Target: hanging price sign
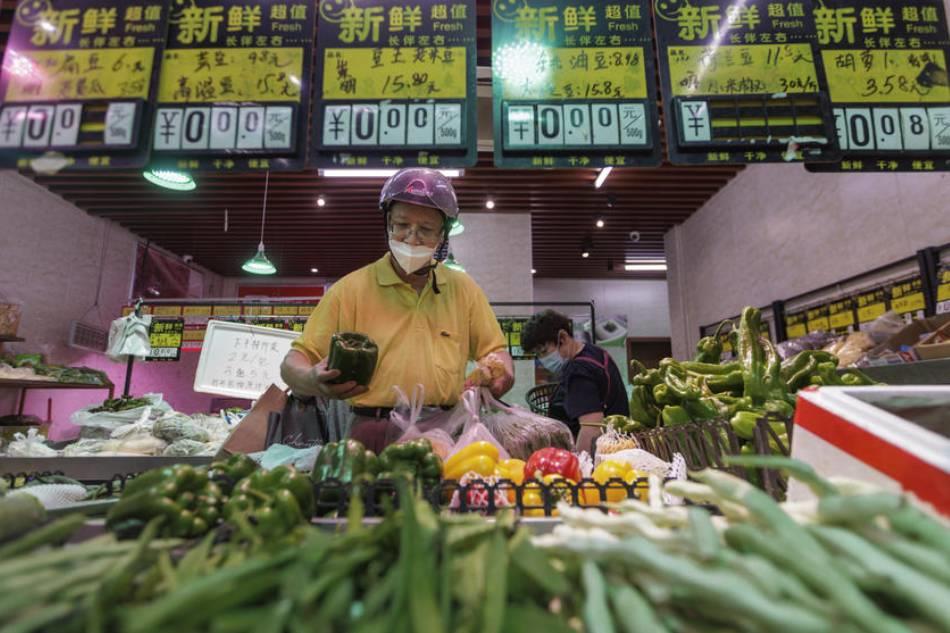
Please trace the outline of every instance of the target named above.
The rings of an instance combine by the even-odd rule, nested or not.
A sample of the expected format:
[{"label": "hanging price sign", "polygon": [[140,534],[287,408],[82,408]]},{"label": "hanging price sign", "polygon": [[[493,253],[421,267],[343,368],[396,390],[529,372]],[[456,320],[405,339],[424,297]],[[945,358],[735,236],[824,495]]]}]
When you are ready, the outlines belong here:
[{"label": "hanging price sign", "polygon": [[515,2],[496,0],[492,5],[493,110],[495,166],[531,168],[561,167],[654,166],[660,163],[653,46],[648,0],[591,3],[566,0],[526,0]]},{"label": "hanging price sign", "polygon": [[149,327],[149,336],[151,347],[151,353],[144,359],[154,361],[175,361],[180,360],[185,328],[183,319],[159,319],[153,318]]},{"label": "hanging price sign", "polygon": [[157,110],[152,134],[153,152],[158,165],[193,170],[236,171],[303,168],[306,158],[311,86],[311,63],[316,8],[312,2],[285,2],[281,0],[176,0],[171,16],[168,42],[162,64]]},{"label": "hanging price sign", "polygon": [[828,307],[829,314],[828,319],[829,325],[831,330],[837,332],[844,332],[855,325],[855,303],[853,298],[847,298],[830,303]]},{"label": "hanging price sign", "polygon": [[923,291],[922,279],[918,276],[909,280],[899,283],[893,285],[891,289],[891,309],[900,314],[915,314],[922,317],[926,306],[925,297]]},{"label": "hanging price sign", "polygon": [[889,303],[889,295],[884,288],[880,288],[858,294],[856,302],[858,322],[862,324],[872,321],[882,316],[887,312]]},{"label": "hanging price sign", "polygon": [[816,62],[815,35],[811,1],[801,2],[710,0],[653,0],[670,161],[683,164],[710,163],[753,163],[832,159],[838,155],[822,69]]},{"label": "hanging price sign", "polygon": [[829,309],[827,305],[810,308],[806,312],[806,325],[808,333],[817,332],[826,332],[830,331],[829,316]]},{"label": "hanging price sign", "polygon": [[787,314],[785,319],[786,329],[786,339],[793,339],[803,337],[808,333],[807,322],[807,316],[805,312]]},{"label": "hanging price sign", "polygon": [[143,167],[148,161],[148,130],[156,88],[159,60],[166,40],[169,0],[117,3],[106,0],[20,0],[14,13],[0,78],[0,166],[49,171],[78,169],[87,170]]},{"label": "hanging price sign", "polygon": [[950,39],[943,0],[917,0],[910,2],[894,2],[890,0],[826,0],[814,7],[821,61],[827,75],[839,145],[844,156],[839,163],[807,165],[810,171],[932,172],[950,170],[950,84],[947,73],[950,54]]},{"label": "hanging price sign", "polygon": [[938,275],[937,299],[936,314],[950,314],[950,265],[945,264],[940,267]]},{"label": "hanging price sign", "polygon": [[476,4],[474,0],[419,0],[409,3],[399,0],[352,0],[320,2],[317,66],[317,86],[320,96],[313,129],[314,164],[326,168],[427,166],[432,168],[472,166],[477,160],[476,27]]}]

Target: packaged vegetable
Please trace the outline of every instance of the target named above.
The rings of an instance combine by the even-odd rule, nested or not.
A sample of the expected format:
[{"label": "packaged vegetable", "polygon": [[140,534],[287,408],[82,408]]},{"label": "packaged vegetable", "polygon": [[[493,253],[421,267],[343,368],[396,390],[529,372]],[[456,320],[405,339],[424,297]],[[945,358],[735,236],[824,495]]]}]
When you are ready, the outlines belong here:
[{"label": "packaged vegetable", "polygon": [[572,434],[566,425],[559,421],[534,414],[523,408],[505,405],[493,397],[486,389],[481,389],[483,407],[481,421],[489,432],[513,458],[526,459],[537,450],[548,447],[555,447],[565,449],[572,449],[574,444]]},{"label": "packaged vegetable", "polygon": [[417,384],[410,399],[398,386],[392,387],[397,395],[397,404],[390,416],[391,427],[387,434],[390,443],[400,444],[424,438],[429,441],[436,454],[443,459],[449,455],[455,442],[452,438],[454,427],[462,421],[451,414],[452,412],[424,406],[425,394],[423,385]]}]

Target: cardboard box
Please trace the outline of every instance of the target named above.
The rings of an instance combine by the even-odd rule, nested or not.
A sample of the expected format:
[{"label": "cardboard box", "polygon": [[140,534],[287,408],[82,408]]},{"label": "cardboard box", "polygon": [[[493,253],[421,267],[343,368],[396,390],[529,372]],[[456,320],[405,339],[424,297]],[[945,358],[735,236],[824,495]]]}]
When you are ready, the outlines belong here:
[{"label": "cardboard box", "polygon": [[[899,354],[905,362],[912,362],[918,358],[913,350],[929,335],[950,323],[950,315],[942,315],[935,317],[915,320],[885,342],[870,350],[867,355],[871,360],[879,358]],[[902,346],[909,349],[901,352]]]},{"label": "cardboard box", "polygon": [[914,349],[918,357],[923,360],[932,360],[950,357],[950,319],[949,321],[922,340]]},{"label": "cardboard box", "polygon": [[246,454],[265,450],[265,444],[269,417],[272,412],[282,413],[287,398],[285,392],[275,385],[271,385],[257,401],[249,412],[234,429],[217,454],[216,459],[225,458],[236,453]]}]

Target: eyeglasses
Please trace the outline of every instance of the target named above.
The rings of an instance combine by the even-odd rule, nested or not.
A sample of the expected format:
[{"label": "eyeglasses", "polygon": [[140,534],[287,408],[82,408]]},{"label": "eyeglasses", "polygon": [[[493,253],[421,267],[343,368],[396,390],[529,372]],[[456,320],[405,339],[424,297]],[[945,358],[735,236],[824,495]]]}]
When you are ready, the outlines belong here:
[{"label": "eyeglasses", "polygon": [[415,235],[421,242],[428,243],[434,243],[438,242],[441,236],[441,229],[435,229],[427,227],[414,226],[409,223],[399,222],[393,222],[390,227],[390,235],[395,239],[403,241],[410,239],[410,235]]}]

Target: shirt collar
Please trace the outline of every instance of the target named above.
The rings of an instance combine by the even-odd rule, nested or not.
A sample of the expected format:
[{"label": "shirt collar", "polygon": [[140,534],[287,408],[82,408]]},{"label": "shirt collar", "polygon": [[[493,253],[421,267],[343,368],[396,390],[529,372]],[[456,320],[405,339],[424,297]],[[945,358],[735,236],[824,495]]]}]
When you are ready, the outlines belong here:
[{"label": "shirt collar", "polygon": [[[393,265],[391,253],[388,252],[374,263],[377,282],[380,286],[392,286],[402,284],[406,284],[399,276],[396,272]],[[452,277],[451,272],[440,263],[433,271],[436,276],[437,284],[440,286],[448,285],[451,281]]]}]

